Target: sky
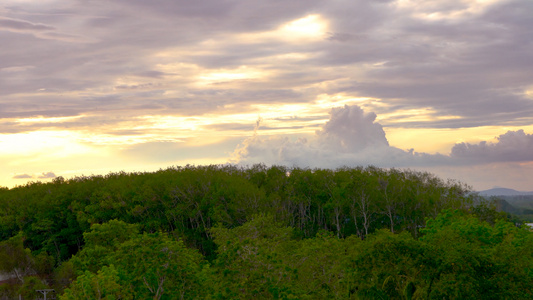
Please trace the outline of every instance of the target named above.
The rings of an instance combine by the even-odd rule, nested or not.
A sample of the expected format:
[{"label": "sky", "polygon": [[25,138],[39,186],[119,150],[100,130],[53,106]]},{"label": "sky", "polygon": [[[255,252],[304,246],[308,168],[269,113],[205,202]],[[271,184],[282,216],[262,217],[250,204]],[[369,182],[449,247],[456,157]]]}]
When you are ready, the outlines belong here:
[{"label": "sky", "polygon": [[236,164],[245,166],[260,163],[315,168],[370,165],[432,172],[444,179],[459,180],[478,190],[501,187],[533,191],[533,1],[527,0],[238,0],[1,0],[0,5],[0,186],[12,187],[32,181],[48,181],[58,176],[69,178],[119,172],[148,172],[179,165]]}]

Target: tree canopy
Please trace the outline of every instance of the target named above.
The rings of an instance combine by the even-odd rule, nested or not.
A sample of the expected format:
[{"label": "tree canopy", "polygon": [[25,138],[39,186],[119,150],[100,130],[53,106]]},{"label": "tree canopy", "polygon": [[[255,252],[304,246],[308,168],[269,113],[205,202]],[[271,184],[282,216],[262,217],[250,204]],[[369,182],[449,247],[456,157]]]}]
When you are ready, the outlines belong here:
[{"label": "tree canopy", "polygon": [[375,299],[500,298],[527,299],[532,297],[533,267],[533,232],[516,225],[508,215],[496,211],[460,182],[443,180],[429,173],[406,170],[375,168],[308,169],[255,165],[247,168],[232,166],[191,166],[170,168],[152,173],[112,173],[105,176],[76,177],[68,180],[57,178],[51,183],[36,182],[14,188],[0,190],[0,272],[14,275],[16,280],[0,285],[0,296],[26,295],[36,286],[55,288],[62,299],[248,299],[252,298],[273,299]]}]

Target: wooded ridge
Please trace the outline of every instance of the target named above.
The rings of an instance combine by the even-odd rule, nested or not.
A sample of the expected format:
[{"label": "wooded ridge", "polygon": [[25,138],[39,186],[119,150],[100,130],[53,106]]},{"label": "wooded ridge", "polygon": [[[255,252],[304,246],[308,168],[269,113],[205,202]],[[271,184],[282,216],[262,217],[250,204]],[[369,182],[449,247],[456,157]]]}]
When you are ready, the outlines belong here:
[{"label": "wooded ridge", "polygon": [[60,177],[49,183],[36,182],[10,189],[0,189],[0,270],[16,278],[0,286],[0,296],[16,298],[19,293],[31,300],[38,288],[55,288],[62,299],[193,299],[197,298],[236,299],[351,299],[382,298],[405,299],[457,298],[472,299],[530,299],[533,294],[533,233],[526,228],[521,228],[511,216],[497,211],[464,184],[451,180],[445,181],[429,173],[371,167],[329,169],[306,169],[259,165],[244,167],[211,165],[175,167],[152,173],[112,173],[105,176],[83,176],[66,180]]}]

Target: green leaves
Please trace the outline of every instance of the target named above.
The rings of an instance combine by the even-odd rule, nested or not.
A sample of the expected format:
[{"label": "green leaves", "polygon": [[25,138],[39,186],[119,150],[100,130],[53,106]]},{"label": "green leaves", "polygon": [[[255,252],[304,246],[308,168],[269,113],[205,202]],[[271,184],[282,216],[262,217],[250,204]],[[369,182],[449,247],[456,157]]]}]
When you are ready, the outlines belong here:
[{"label": "green leaves", "polygon": [[346,267],[349,262],[349,257],[355,253],[362,242],[357,238],[339,239],[331,233],[324,231],[319,233],[315,238],[305,239],[298,239],[293,228],[283,226],[270,215],[255,215],[253,219],[239,227],[231,229],[219,228],[211,229],[218,247],[218,255],[213,265],[213,280],[215,284],[215,294],[222,298],[235,298],[246,299],[255,298],[278,299],[317,299],[342,298],[348,295],[353,283],[346,276]]},{"label": "green leaves", "polygon": [[201,287],[204,283],[201,275],[202,271],[203,257],[195,250],[186,248],[182,242],[173,240],[163,233],[158,232],[150,234],[146,233],[139,234],[136,226],[115,219],[107,223],[93,225],[90,232],[85,233],[85,248],[71,260],[79,275],[70,289],[65,291],[65,299],[77,299],[77,297],[87,297],[91,299],[127,299],[132,297],[138,299],[158,299],[172,295],[177,295],[181,298],[190,299],[198,297],[204,291]]},{"label": "green leaves", "polygon": [[239,227],[232,229],[227,229],[220,227],[211,228],[211,232],[218,247],[218,256],[214,263],[215,271],[213,279],[215,283],[215,293],[223,298],[228,298],[238,297],[244,299],[270,297],[274,294],[279,295],[291,295],[291,291],[287,289],[287,283],[291,280],[290,276],[292,272],[282,262],[293,235],[293,229],[284,227],[271,216],[267,215],[256,215],[250,221]]},{"label": "green leaves", "polygon": [[427,245],[430,254],[433,260],[438,262],[433,275],[433,286],[429,294],[436,297],[451,295],[465,299],[472,298],[497,299],[508,298],[523,299],[531,296],[531,285],[533,275],[527,271],[533,269],[533,235],[529,232],[503,220],[499,220],[493,225],[474,216],[458,211],[445,211],[435,219],[427,221],[427,228],[423,230],[424,236],[420,240]]},{"label": "green leaves", "polygon": [[21,232],[18,235],[0,243],[0,272],[15,275],[18,280],[22,283],[24,283],[24,277],[32,273],[35,262],[30,250],[24,247],[23,242],[23,236]]},{"label": "green leaves", "polygon": [[95,224],[91,226],[91,230],[83,234],[85,242],[85,247],[87,248],[99,246],[107,248],[116,248],[120,244],[130,239],[136,235],[139,231],[138,226],[134,224],[128,224],[122,221],[116,220],[112,220],[103,224]]},{"label": "green leaves", "polygon": [[129,299],[134,299],[128,288],[121,285],[121,280],[115,267],[112,265],[108,267],[105,266],[95,274],[88,271],[78,277],[75,283],[65,290],[63,295],[61,295],[59,299],[64,300],[89,299],[104,299],[108,300]]},{"label": "green leaves", "polygon": [[399,234],[393,234],[386,230],[380,230],[366,239],[359,252],[353,258],[353,263],[350,269],[355,283],[352,290],[356,290],[358,295],[367,296],[371,295],[395,299],[400,299],[404,297],[418,295],[427,285],[420,274],[428,268],[427,263],[424,258],[425,252],[424,245],[413,239],[410,235],[405,233]]},{"label": "green leaves", "polygon": [[182,242],[172,240],[164,234],[160,233],[149,234],[145,233],[123,243],[118,248],[116,252],[109,256],[108,261],[113,262],[136,297],[145,299],[149,298],[158,299],[165,295],[181,295],[176,298],[194,298],[202,293],[202,283],[199,277],[201,270],[202,256],[196,251],[185,247]]}]

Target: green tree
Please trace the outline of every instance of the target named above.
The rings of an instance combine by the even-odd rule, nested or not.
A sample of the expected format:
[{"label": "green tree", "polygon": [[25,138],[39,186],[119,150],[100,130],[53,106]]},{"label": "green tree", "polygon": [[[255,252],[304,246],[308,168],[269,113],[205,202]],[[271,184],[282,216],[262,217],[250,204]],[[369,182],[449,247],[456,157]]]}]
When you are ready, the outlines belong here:
[{"label": "green tree", "polygon": [[435,267],[429,275],[428,297],[434,298],[451,297],[465,299],[530,299],[533,295],[531,285],[533,281],[533,233],[523,229],[518,228],[511,223],[504,220],[499,220],[493,225],[474,216],[458,210],[445,210],[436,218],[427,221],[427,227],[422,230],[423,236],[420,240],[428,245],[428,254],[435,263]]},{"label": "green tree", "polygon": [[285,227],[280,223],[275,221],[271,215],[256,215],[248,222],[238,227],[231,229],[220,227],[211,228],[211,231],[218,246],[218,256],[214,263],[215,296],[222,298],[234,298],[243,299],[293,297],[298,294],[296,290],[291,289],[294,278],[298,276],[297,271],[291,268],[286,262],[287,253],[294,248],[292,241],[294,234],[294,228]]},{"label": "green tree", "polygon": [[204,281],[202,273],[203,259],[197,250],[185,248],[183,242],[173,240],[166,234],[160,232],[139,234],[136,226],[115,219],[107,223],[93,225],[90,232],[85,233],[85,248],[72,258],[70,262],[63,265],[61,277],[69,276],[71,263],[78,275],[70,290],[65,290],[65,297],[77,297],[81,295],[93,295],[84,297],[104,297],[102,290],[104,282],[108,300],[119,296],[125,299],[130,296],[139,299],[165,299],[172,296],[181,299],[188,299],[195,298],[203,293],[202,285]]},{"label": "green tree", "polygon": [[332,232],[324,231],[320,231],[315,237],[295,242],[289,254],[283,262],[288,265],[297,272],[298,277],[294,281],[294,285],[301,294],[312,299],[342,299],[349,298],[356,283],[350,275],[350,267],[352,258],[358,254],[364,242],[360,240],[357,236],[353,235],[344,239],[339,239]]},{"label": "green tree", "polygon": [[353,256],[350,268],[351,272],[350,280],[353,284],[351,291],[359,297],[363,299],[410,299],[419,298],[426,285],[423,279],[423,274],[428,266],[424,258],[425,252],[424,246],[407,233],[393,234],[388,229],[383,229],[369,235],[360,249],[360,251]]},{"label": "green tree", "polygon": [[23,242],[23,236],[21,233],[5,241],[0,242],[0,272],[15,275],[19,282],[23,284],[26,276],[30,275],[35,272],[34,269],[35,261],[30,249],[24,247]]},{"label": "green tree", "polygon": [[63,292],[65,293],[58,298],[64,300],[88,299],[92,300],[97,299],[115,300],[122,299],[133,299],[133,298],[129,290],[120,284],[121,280],[119,277],[118,272],[112,264],[109,267],[105,266],[96,274],[86,271],[83,275],[79,276],[75,282],[70,287]]},{"label": "green tree", "polygon": [[130,240],[138,234],[138,226],[133,224],[128,224],[122,221],[116,220],[112,220],[103,224],[96,224],[92,225],[90,231],[83,234],[85,243],[84,249],[71,259],[71,261],[76,271],[81,274],[88,270],[95,273],[107,263],[106,259],[117,250],[120,245],[126,241]]},{"label": "green tree", "polygon": [[145,234],[145,233],[121,244],[113,254],[109,256],[109,263],[115,264],[121,276],[128,284],[136,298],[149,298],[158,299],[172,297],[183,299],[190,299],[195,298],[202,294],[202,287],[203,283],[201,278],[202,268],[202,257],[196,250],[186,248],[182,242],[172,240],[166,235],[162,233]]}]

